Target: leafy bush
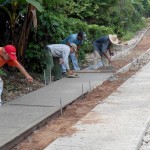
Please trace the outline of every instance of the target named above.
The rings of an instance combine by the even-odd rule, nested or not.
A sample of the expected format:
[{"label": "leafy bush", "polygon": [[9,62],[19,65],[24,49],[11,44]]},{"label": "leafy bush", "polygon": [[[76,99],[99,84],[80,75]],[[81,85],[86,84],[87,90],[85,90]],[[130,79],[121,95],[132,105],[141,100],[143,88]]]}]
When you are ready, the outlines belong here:
[{"label": "leafy bush", "polygon": [[26,61],[25,64],[26,64],[25,66],[27,69],[28,70],[32,72],[41,73],[43,73],[43,71],[46,67],[46,62],[45,57],[44,48],[38,45],[36,45],[32,43],[30,43],[29,47],[26,51],[25,60]]},{"label": "leafy bush", "polygon": [[3,69],[0,69],[0,75],[5,76],[7,76],[6,71],[5,73]]},{"label": "leafy bush", "polygon": [[[78,19],[71,18],[67,18],[66,16],[61,14],[53,13],[46,11],[48,12],[41,13],[39,17],[39,26],[36,37],[36,42],[34,43],[36,44],[30,43],[29,47],[26,52],[26,57],[27,59],[26,64],[27,66],[29,62],[34,62],[34,65],[26,67],[32,71],[35,71],[37,68],[39,73],[43,70],[44,66],[45,63],[43,61],[39,61],[40,58],[43,59],[41,48],[42,50],[46,44],[54,44],[59,43],[65,38],[71,34],[76,33],[80,31],[82,31],[86,32],[88,40],[84,42],[79,51],[79,62],[81,63],[85,61],[85,53],[89,53],[93,51],[93,47],[92,44],[94,40],[104,35],[108,34],[113,33],[113,32],[112,28],[107,27],[103,26],[93,25],[89,25],[85,22]],[[37,43],[39,44],[37,46],[36,43]],[[38,64],[35,63],[38,62]]]},{"label": "leafy bush", "polygon": [[[102,36],[110,34],[116,34],[120,37],[124,36],[123,37],[124,40],[128,40],[128,39],[132,38],[134,32],[138,30],[138,29],[142,26],[137,23],[133,25],[130,18],[130,23],[129,23],[127,18],[121,19],[121,21],[119,25],[120,18],[116,17],[110,20],[114,23],[113,24],[107,27],[108,26],[100,26],[96,24],[89,24],[86,22],[78,19],[72,18],[67,18],[67,15],[61,14],[54,12],[45,11],[44,13],[40,13],[39,18],[39,25],[36,37],[36,41],[34,44],[30,43],[29,47],[26,52],[26,59],[27,57],[26,65],[30,64],[31,61],[34,64],[28,66],[27,68],[31,70],[31,71],[42,72],[45,66],[45,62],[42,50],[47,44],[56,44],[60,43],[63,39],[70,35],[70,34],[77,33],[82,30],[82,31],[86,32],[88,40],[84,42],[80,49],[79,50],[79,56],[78,54],[79,63],[81,64],[85,62],[85,54],[93,52],[93,47],[92,45],[93,41],[101,37]],[[119,13],[119,11],[117,11],[114,15]],[[133,21],[135,22],[138,20],[134,19]],[[29,40],[33,42],[33,39]],[[126,25],[130,24],[130,26]],[[139,16],[135,17],[138,18]]]}]

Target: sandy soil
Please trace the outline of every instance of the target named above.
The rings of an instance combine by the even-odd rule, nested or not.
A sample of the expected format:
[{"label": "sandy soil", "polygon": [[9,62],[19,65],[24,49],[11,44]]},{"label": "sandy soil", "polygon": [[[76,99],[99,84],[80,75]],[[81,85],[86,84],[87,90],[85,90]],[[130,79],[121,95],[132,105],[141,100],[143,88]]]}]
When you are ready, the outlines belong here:
[{"label": "sandy soil", "polygon": [[[56,139],[61,136],[70,135],[76,132],[76,130],[72,128],[71,127],[84,116],[92,109],[98,104],[99,104],[112,93],[124,82],[134,74],[140,69],[140,67],[136,67],[135,69],[134,67],[125,73],[121,73],[117,74],[116,73],[115,80],[108,80],[104,82],[101,86],[99,86],[86,95],[85,95],[83,99],[81,98],[77,100],[66,108],[62,115],[49,121],[46,125],[41,128],[37,130],[31,135],[28,137],[22,142],[12,149],[15,150],[42,150],[48,145]],[[132,52],[120,59],[116,60],[113,61],[113,65],[116,69],[120,69],[121,68],[130,62],[145,51],[150,47],[150,31],[149,29],[139,44],[132,51]],[[141,63],[144,65],[150,60],[145,61]]]},{"label": "sandy soil", "polygon": [[30,75],[32,76],[34,80],[33,83],[29,83],[25,80],[23,75],[21,74],[23,73],[17,72],[12,72],[11,70],[11,72],[4,69],[3,69],[6,74],[7,72],[7,76],[1,76],[2,79],[4,83],[3,91],[2,96],[3,103],[5,103],[16,99],[26,94],[36,90],[42,87],[44,87],[44,82],[42,81],[41,80],[38,76],[39,75],[33,74]]}]

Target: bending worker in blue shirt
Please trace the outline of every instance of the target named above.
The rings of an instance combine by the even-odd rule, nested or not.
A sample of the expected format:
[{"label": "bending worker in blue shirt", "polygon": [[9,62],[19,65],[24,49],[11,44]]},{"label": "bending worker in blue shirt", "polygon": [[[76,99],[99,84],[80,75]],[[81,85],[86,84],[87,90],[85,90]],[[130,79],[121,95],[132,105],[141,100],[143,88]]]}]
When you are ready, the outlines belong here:
[{"label": "bending worker in blue shirt", "polygon": [[[70,35],[62,41],[61,40],[61,44],[65,44],[70,46],[70,43],[75,43],[77,46],[77,51],[76,52],[78,52],[78,50],[83,43],[83,40],[86,40],[86,36],[85,32],[82,31],[76,34],[72,34]],[[73,53],[70,53],[71,60],[73,64],[73,70],[80,70],[79,66],[78,65],[78,61],[76,57],[75,52]],[[62,68],[62,72],[65,73],[66,73],[66,68],[63,63]]]},{"label": "bending worker in blue shirt", "polygon": [[[97,56],[99,55],[101,56],[101,60],[103,64],[103,66],[108,66],[112,63],[111,62],[110,56],[113,56],[113,52],[112,54],[110,47],[112,44],[118,45],[119,41],[117,37],[117,35],[113,35],[109,34],[108,36],[104,36],[98,39],[93,42],[94,52],[95,59],[94,62],[95,60],[94,64],[96,65],[97,64],[96,60],[97,62]],[[109,50],[109,54],[108,56],[108,52]]]}]

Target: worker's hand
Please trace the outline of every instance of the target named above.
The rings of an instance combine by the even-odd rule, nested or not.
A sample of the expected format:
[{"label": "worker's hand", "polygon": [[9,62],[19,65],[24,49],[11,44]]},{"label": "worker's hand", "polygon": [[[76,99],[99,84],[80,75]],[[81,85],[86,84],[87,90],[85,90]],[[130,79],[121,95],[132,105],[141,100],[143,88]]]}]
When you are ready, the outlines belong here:
[{"label": "worker's hand", "polygon": [[68,75],[73,75],[73,71],[69,69],[67,72]]},{"label": "worker's hand", "polygon": [[33,82],[33,78],[30,76],[29,76],[25,79],[29,82]]}]

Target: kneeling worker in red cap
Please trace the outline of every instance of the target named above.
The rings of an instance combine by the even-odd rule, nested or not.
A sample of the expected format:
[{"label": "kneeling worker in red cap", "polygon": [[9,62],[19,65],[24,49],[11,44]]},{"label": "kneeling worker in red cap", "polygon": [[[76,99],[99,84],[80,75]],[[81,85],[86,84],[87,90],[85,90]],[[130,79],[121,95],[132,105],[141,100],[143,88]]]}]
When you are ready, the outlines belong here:
[{"label": "kneeling worker in red cap", "polygon": [[[33,82],[33,78],[29,75],[25,69],[17,60],[16,52],[16,48],[12,45],[7,45],[3,47],[0,47],[0,66],[1,68],[4,64],[8,64],[9,66],[13,66],[17,67],[20,71],[26,78],[28,82]],[[0,79],[0,88],[3,89],[3,82],[1,78]],[[1,99],[2,89],[0,92],[0,105],[1,103]]]}]

